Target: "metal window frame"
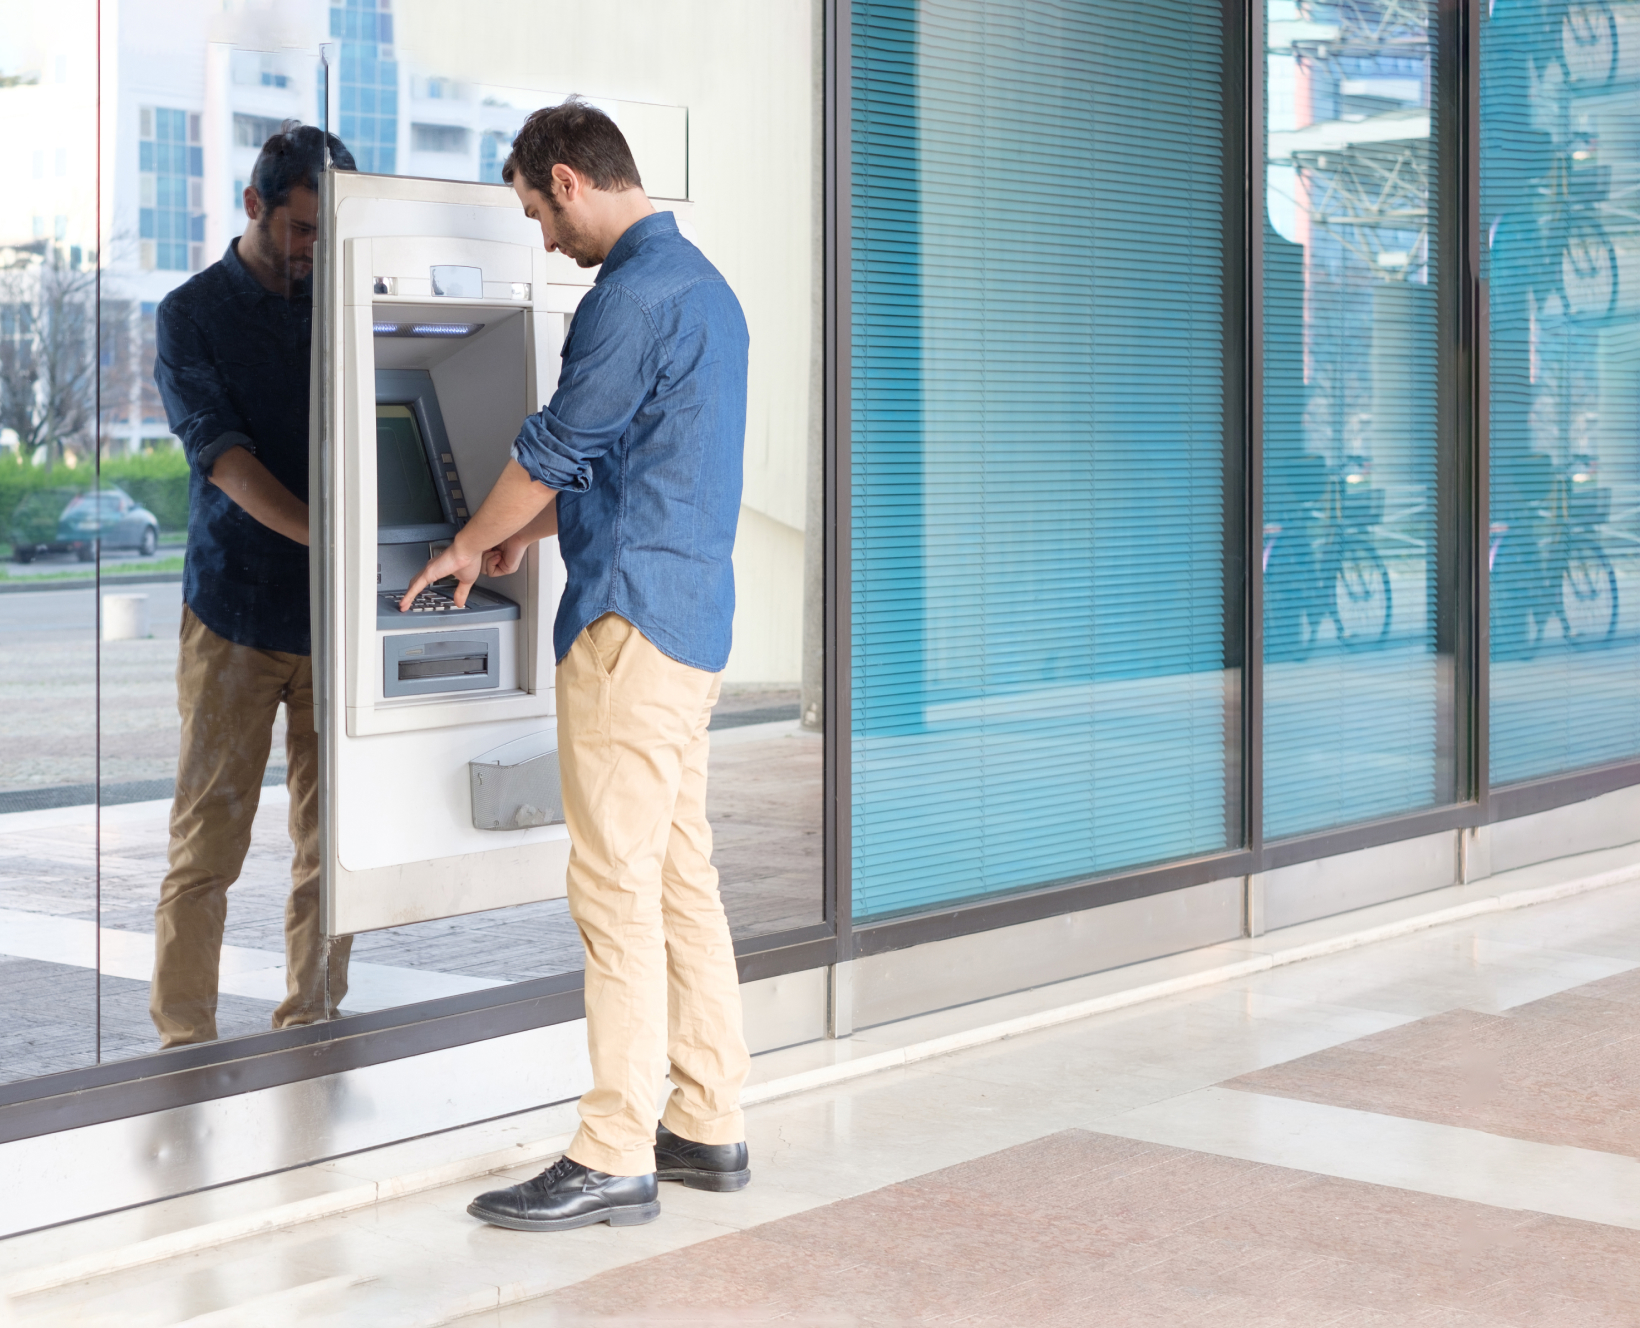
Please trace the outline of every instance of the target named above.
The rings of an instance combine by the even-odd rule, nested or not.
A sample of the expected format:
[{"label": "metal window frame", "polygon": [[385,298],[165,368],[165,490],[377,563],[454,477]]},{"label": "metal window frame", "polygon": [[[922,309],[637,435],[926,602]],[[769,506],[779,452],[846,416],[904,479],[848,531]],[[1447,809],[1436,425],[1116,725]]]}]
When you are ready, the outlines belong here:
[{"label": "metal window frame", "polygon": [[834,932],[834,950],[827,963],[834,964],[854,956],[852,873],[852,579],[850,438],[852,366],[851,206],[852,0],[824,0],[823,60],[824,136],[823,184],[825,325],[824,405],[825,501],[825,748],[824,819],[826,920]]},{"label": "metal window frame", "polygon": [[[1453,737],[1458,764],[1457,802],[1267,843],[1261,831],[1262,734],[1261,489],[1262,235],[1264,94],[1263,0],[1224,0],[1227,73],[1227,305],[1226,323],[1244,342],[1231,352],[1242,380],[1227,392],[1227,451],[1247,467],[1237,501],[1245,572],[1241,610],[1240,839],[1220,852],[967,901],[901,917],[855,921],[851,887],[850,209],[851,0],[823,0],[823,179],[825,553],[824,922],[739,943],[736,952],[742,981],[758,980],[1409,839],[1529,815],[1640,784],[1640,757],[1495,788],[1488,785],[1487,466],[1486,290],[1480,276],[1478,134],[1479,0],[1439,0],[1440,51],[1450,86],[1444,109],[1456,118],[1441,176],[1454,201],[1452,259],[1443,265],[1454,302],[1453,386],[1442,387],[1456,430],[1457,575]],[[583,1015],[581,974],[566,974],[392,1009],[0,1084],[0,1143],[241,1093],[573,1020]],[[1229,248],[1238,230],[1243,243],[1239,261]]]},{"label": "metal window frame", "polygon": [[1264,341],[1263,337],[1265,152],[1267,102],[1265,68],[1265,0],[1225,0],[1226,61],[1236,74],[1235,85],[1226,87],[1227,123],[1239,127],[1240,176],[1244,185],[1238,200],[1245,251],[1240,265],[1244,356],[1244,408],[1239,421],[1245,474],[1242,483],[1245,530],[1242,554],[1245,568],[1244,647],[1242,666],[1242,844],[1250,857],[1249,875],[1261,868],[1264,849],[1263,779],[1264,651],[1263,499]]}]

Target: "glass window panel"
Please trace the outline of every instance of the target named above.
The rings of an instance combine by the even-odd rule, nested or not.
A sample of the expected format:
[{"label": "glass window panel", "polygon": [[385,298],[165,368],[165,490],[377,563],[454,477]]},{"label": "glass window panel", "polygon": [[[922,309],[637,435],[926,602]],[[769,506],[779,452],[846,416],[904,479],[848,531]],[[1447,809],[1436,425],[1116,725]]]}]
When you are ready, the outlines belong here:
[{"label": "glass window panel", "polygon": [[856,916],[877,917],[1223,847],[1238,813],[1226,805],[1234,676],[1226,671],[1222,8],[1213,0],[1156,4],[858,0],[853,4],[853,885]]},{"label": "glass window panel", "polygon": [[1450,635],[1437,621],[1438,581],[1447,574],[1436,537],[1443,486],[1438,420],[1437,207],[1432,45],[1437,5],[1419,0],[1347,0],[1338,4],[1271,1],[1267,6],[1268,150],[1264,258],[1264,702],[1263,761],[1264,835],[1277,838],[1430,806],[1453,798]]},{"label": "glass window panel", "polygon": [[[168,830],[183,738],[176,678],[191,479],[153,380],[157,305],[247,225],[236,199],[261,144],[284,118],[320,115],[317,40],[340,28],[329,109],[364,169],[392,171],[414,147],[409,120],[457,129],[438,154],[443,174],[493,178],[524,115],[577,87],[597,86],[632,141],[648,186],[728,275],[756,329],[734,653],[714,718],[709,802],[722,888],[737,938],[809,926],[822,918],[821,684],[820,301],[818,2],[744,0],[731,23],[720,0],[674,6],[660,26],[645,5],[613,24],[647,32],[670,74],[635,79],[630,43],[611,40],[608,25],[577,28],[572,6],[485,3],[482,19],[435,4],[403,6],[396,32],[383,0],[314,9],[308,48],[269,53],[219,44],[264,32],[241,14],[178,21],[158,44],[140,24],[122,24],[120,40],[147,33],[104,64],[116,80],[101,89],[114,120],[102,185],[113,237],[99,250],[93,193],[82,213],[62,191],[98,183],[41,173],[40,189],[0,199],[23,219],[1,235],[34,232],[77,272],[101,268],[103,344],[95,349],[101,410],[53,466],[80,472],[50,517],[57,525],[100,463],[103,491],[118,507],[86,506],[95,529],[90,563],[59,553],[51,570],[78,585],[48,632],[0,634],[6,650],[68,631],[83,652],[78,673],[61,652],[7,672],[7,686],[55,689],[49,705],[12,704],[8,733],[42,720],[0,755],[0,793],[78,800],[55,838],[39,842],[38,880],[79,881],[78,913],[44,888],[16,906],[104,930],[102,1032],[105,1057],[153,1051],[159,1042],[149,1014],[155,904],[168,869]],[[364,935],[344,1011],[373,1009],[580,967],[580,944],[561,901]],[[266,1030],[284,991],[284,912],[293,870],[286,741],[300,726],[279,709],[251,736],[270,743],[244,865],[229,894],[215,1019],[220,1038]],[[94,1056],[98,1009],[63,997],[51,1012]],[[94,160],[96,88],[87,87],[86,135],[72,144],[73,160]],[[136,106],[131,77],[176,91],[163,106]],[[82,759],[32,771],[16,765],[18,751],[53,760],[51,742]],[[437,115],[413,114],[410,87],[438,86]],[[43,143],[47,162],[66,149],[26,120],[16,140]],[[117,615],[136,625],[98,644],[95,615]],[[28,336],[28,315],[3,300],[7,336]],[[516,48],[498,52],[491,37],[499,24],[522,33]],[[0,116],[10,132],[18,87],[0,87]],[[0,33],[0,70],[14,70],[10,29]],[[43,611],[56,600],[38,594],[9,601]],[[99,792],[103,858],[93,851]],[[93,50],[94,26],[67,44]],[[745,122],[748,101],[761,109],[756,127]],[[94,990],[95,969],[74,970]],[[101,915],[93,887],[102,869]]]},{"label": "glass window panel", "polygon": [[[572,21],[569,6],[490,4],[485,24],[444,5],[395,3],[393,47],[374,29],[349,29],[341,51],[337,98],[339,131],[363,168],[497,183],[512,138],[531,110],[560,101],[574,87],[594,87],[632,146],[647,191],[724,272],[754,327],[744,499],[735,553],[737,596],[733,651],[713,718],[707,802],[720,885],[734,936],[746,938],[810,926],[822,919],[822,510],[817,491],[821,420],[816,321],[819,291],[817,46],[819,6],[808,0],[745,4],[728,13],[720,0],[695,1],[643,12],[647,43],[668,54],[663,77],[633,84],[630,46]],[[556,901],[374,931],[354,937],[347,1012],[442,994],[444,983],[496,984],[579,969],[584,957],[564,903]],[[374,988],[368,964],[404,974],[400,985]],[[518,36],[504,51],[488,38],[496,22]],[[749,134],[743,111],[748,103],[760,107],[759,126]],[[522,53],[551,51],[546,63]]]},{"label": "glass window panel", "polygon": [[1490,299],[1490,498],[1491,780],[1503,784],[1640,755],[1640,6],[1626,0],[1548,6],[1495,0],[1482,27],[1481,137],[1482,220]]},{"label": "glass window panel", "polygon": [[[317,48],[271,55],[234,49],[219,63],[202,28],[183,22],[168,43],[143,47],[143,59],[110,61],[113,70],[141,69],[174,88],[213,86],[220,97],[179,92],[180,102],[129,113],[131,130],[152,135],[140,164],[152,168],[137,186],[125,162],[116,162],[104,177],[114,225],[102,268],[103,336],[98,446],[102,492],[117,504],[100,516],[95,549],[103,632],[99,661],[102,879],[101,910],[105,958],[101,1018],[105,1058],[154,1052],[160,1043],[150,1012],[156,905],[169,870],[170,825],[183,737],[179,704],[197,719],[201,696],[177,684],[183,589],[179,582],[188,530],[190,474],[154,382],[157,306],[246,224],[236,198],[263,141],[315,103]],[[284,911],[292,880],[285,707],[275,705],[255,723],[246,714],[229,747],[255,767],[247,778],[260,801],[249,829],[249,847],[228,899],[215,1006],[216,1035],[224,1038],[267,1030],[285,991]],[[122,242],[139,199],[155,204],[142,226],[154,239],[146,255]],[[129,99],[117,83],[104,88],[104,105],[127,106]],[[206,174],[202,138],[227,149]],[[292,73],[268,84],[259,77],[266,61]],[[223,814],[218,806],[201,819],[219,825]]]},{"label": "glass window panel", "polygon": [[[98,128],[95,64],[98,7],[89,0],[64,0],[56,5],[8,6],[0,35],[0,139],[40,150],[41,161],[76,162],[76,171],[26,171],[20,158],[0,192],[0,557],[0,875],[0,1082],[85,1067],[111,1051],[98,1024],[97,597],[82,525],[95,526],[97,325],[98,181],[77,165],[95,160]],[[132,108],[128,153],[135,168],[137,116]],[[119,983],[106,973],[101,980],[106,995]]]}]

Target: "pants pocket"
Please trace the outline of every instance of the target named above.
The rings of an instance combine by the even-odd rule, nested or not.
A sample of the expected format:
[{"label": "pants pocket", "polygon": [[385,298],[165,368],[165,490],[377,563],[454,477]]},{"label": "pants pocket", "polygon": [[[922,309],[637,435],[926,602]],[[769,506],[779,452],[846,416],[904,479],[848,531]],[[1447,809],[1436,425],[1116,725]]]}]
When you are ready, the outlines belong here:
[{"label": "pants pocket", "polygon": [[614,613],[607,613],[588,626],[585,630],[593,659],[600,672],[606,677],[611,677],[616,670],[622,650],[635,630],[625,619]]}]

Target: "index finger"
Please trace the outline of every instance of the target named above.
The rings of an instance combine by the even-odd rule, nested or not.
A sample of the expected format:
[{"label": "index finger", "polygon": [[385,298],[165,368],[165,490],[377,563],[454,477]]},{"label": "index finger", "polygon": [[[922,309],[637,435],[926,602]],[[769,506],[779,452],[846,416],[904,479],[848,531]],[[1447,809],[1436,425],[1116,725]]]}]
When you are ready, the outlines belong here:
[{"label": "index finger", "polygon": [[402,612],[408,611],[414,601],[416,595],[430,584],[433,578],[429,574],[430,562],[417,575],[412,581],[408,589],[399,602],[398,608]]}]

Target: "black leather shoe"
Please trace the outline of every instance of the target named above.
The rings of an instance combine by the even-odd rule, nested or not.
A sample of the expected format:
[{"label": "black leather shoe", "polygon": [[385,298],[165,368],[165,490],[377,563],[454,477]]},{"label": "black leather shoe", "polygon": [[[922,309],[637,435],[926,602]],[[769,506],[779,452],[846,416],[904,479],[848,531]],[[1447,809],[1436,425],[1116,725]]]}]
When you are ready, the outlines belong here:
[{"label": "black leather shoe", "polygon": [[612,1227],[644,1224],[660,1216],[656,1174],[629,1177],[614,1176],[587,1168],[564,1156],[536,1178],[519,1185],[482,1194],[467,1207],[468,1214],[495,1225],[520,1231],[545,1231],[568,1230],[607,1221]]},{"label": "black leather shoe", "polygon": [[663,1126],[658,1126],[655,1145],[658,1180],[680,1182],[690,1188],[720,1192],[737,1191],[749,1184],[750,1174],[747,1145],[743,1142],[727,1145],[710,1145],[697,1143],[678,1136]]}]

